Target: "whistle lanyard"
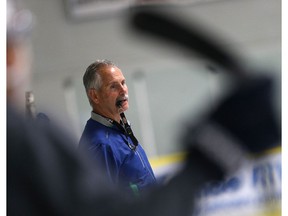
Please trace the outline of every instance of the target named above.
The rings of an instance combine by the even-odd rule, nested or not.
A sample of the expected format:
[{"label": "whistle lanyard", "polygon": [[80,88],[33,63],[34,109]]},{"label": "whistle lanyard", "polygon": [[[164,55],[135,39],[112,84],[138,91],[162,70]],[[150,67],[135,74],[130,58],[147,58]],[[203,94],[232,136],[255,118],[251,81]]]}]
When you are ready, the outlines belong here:
[{"label": "whistle lanyard", "polygon": [[[138,141],[134,135],[132,130],[126,118],[124,113],[122,113],[120,114],[121,118],[121,124],[113,120],[102,116],[93,112],[91,112],[91,118],[96,121],[106,126],[111,127],[114,125],[125,134],[127,138],[127,142],[126,143],[129,148],[134,151],[135,151],[137,146],[138,146]],[[129,142],[128,136],[132,140],[133,144]]]},{"label": "whistle lanyard", "polygon": [[[115,125],[122,131],[123,131],[127,138],[127,145],[131,150],[135,151],[137,146],[138,146],[138,141],[134,135],[132,130],[123,112],[120,114],[121,118],[121,123],[123,124],[119,124],[118,122],[111,120],[113,125]],[[133,144],[129,142],[128,136],[132,140]]]},{"label": "whistle lanyard", "polygon": [[[125,130],[126,134],[130,137],[132,141],[134,146],[132,146],[134,147],[130,149],[134,150],[135,150],[138,144],[138,141],[134,135],[129,123],[128,122],[126,118],[124,113],[122,113],[124,112],[120,113],[121,118],[124,125]],[[130,148],[130,146],[128,147]]]}]

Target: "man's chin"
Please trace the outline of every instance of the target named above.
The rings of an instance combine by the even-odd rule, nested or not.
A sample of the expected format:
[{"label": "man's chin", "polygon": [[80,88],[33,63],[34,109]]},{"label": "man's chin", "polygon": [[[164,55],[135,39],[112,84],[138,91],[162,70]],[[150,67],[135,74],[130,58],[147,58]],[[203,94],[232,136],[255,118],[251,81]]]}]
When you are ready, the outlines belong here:
[{"label": "man's chin", "polygon": [[123,111],[127,111],[129,107],[129,105],[127,101],[126,101],[122,103],[122,107]]},{"label": "man's chin", "polygon": [[130,105],[126,102],[121,104],[123,105],[120,107],[119,106],[118,112],[124,112],[128,110],[129,106]]},{"label": "man's chin", "polygon": [[122,106],[122,108],[124,112],[128,110],[129,107],[128,103],[126,106]]}]

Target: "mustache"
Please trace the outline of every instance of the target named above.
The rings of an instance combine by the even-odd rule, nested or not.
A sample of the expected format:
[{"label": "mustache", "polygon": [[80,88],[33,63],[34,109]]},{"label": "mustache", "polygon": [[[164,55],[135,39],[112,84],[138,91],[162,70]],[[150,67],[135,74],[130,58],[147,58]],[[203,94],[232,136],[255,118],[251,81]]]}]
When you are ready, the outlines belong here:
[{"label": "mustache", "polygon": [[116,102],[116,106],[119,107],[121,107],[123,102],[124,101],[128,101],[129,100],[129,96],[130,95],[126,94],[125,95],[118,98],[117,98]]}]

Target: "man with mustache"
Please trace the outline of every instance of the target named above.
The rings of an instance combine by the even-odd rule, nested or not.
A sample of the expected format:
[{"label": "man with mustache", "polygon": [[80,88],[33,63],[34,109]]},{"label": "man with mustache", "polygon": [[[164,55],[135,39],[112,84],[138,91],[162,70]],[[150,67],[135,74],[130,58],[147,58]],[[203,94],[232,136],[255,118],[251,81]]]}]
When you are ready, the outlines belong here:
[{"label": "man with mustache", "polygon": [[128,89],[125,78],[119,68],[112,62],[108,60],[97,60],[88,67],[83,77],[83,81],[88,99],[92,108],[91,117],[87,122],[79,144],[80,148],[86,149],[91,153],[93,158],[102,164],[111,183],[124,188],[131,192],[138,194],[145,188],[148,188],[156,184],[156,179],[145,152],[133,134],[129,124],[126,119],[124,112],[129,108],[128,97]]}]

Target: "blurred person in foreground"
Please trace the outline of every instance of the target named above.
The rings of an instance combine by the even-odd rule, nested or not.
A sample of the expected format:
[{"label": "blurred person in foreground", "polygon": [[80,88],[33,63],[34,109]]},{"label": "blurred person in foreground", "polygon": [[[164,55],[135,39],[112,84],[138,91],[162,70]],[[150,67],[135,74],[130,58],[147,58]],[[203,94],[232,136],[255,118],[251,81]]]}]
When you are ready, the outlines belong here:
[{"label": "blurred person in foreground", "polygon": [[[94,179],[95,170],[89,169],[85,161],[79,157],[71,147],[75,141],[62,133],[58,128],[48,128],[48,125],[39,124],[35,121],[29,121],[24,117],[25,113],[25,89],[28,85],[30,80],[30,72],[31,56],[29,39],[33,23],[33,17],[29,10],[23,8],[23,2],[17,1],[7,0],[7,42],[6,46],[7,60],[7,173],[7,215],[86,215],[86,207],[90,211],[92,205],[96,199],[91,202],[91,196],[96,190],[99,197],[104,190],[106,195],[109,191],[105,189],[105,184],[98,188],[91,186],[95,179],[101,184],[101,175]],[[105,199],[105,195],[101,198]]]},{"label": "blurred person in foreground", "polygon": [[94,159],[101,163],[111,183],[119,185],[125,188],[129,193],[133,193],[138,195],[145,189],[150,188],[156,184],[156,179],[148,159],[144,150],[135,137],[127,120],[124,113],[129,107],[128,87],[124,76],[121,70],[112,62],[108,60],[97,60],[88,67],[83,77],[83,82],[89,102],[92,108],[91,117],[87,122],[79,143],[80,147],[89,151]]},{"label": "blurred person in foreground", "polygon": [[[224,163],[230,171],[223,182],[210,183],[202,188],[197,199],[197,204],[194,208],[197,215],[210,216],[230,215],[237,216],[254,216],[281,215],[282,184],[281,139],[281,122],[277,121],[275,108],[273,102],[275,88],[281,86],[264,68],[252,68],[239,56],[220,42],[226,40],[223,38],[217,43],[217,32],[212,32],[197,22],[193,23],[198,18],[182,19],[177,19],[168,12],[164,12],[159,4],[154,7],[148,7],[136,8],[136,12],[130,20],[131,27],[138,31],[142,35],[146,34],[167,42],[173,45],[180,45],[183,49],[204,57],[220,67],[231,77],[230,83],[234,85],[221,100],[216,101],[216,106],[209,115],[196,122],[190,121],[188,126],[181,128],[187,130],[181,142],[190,145],[190,157],[197,148],[204,152],[208,153],[210,159],[214,158],[217,164]],[[237,168],[233,162],[233,158],[237,159],[240,155],[246,155]],[[200,169],[198,173],[205,171]]]}]

